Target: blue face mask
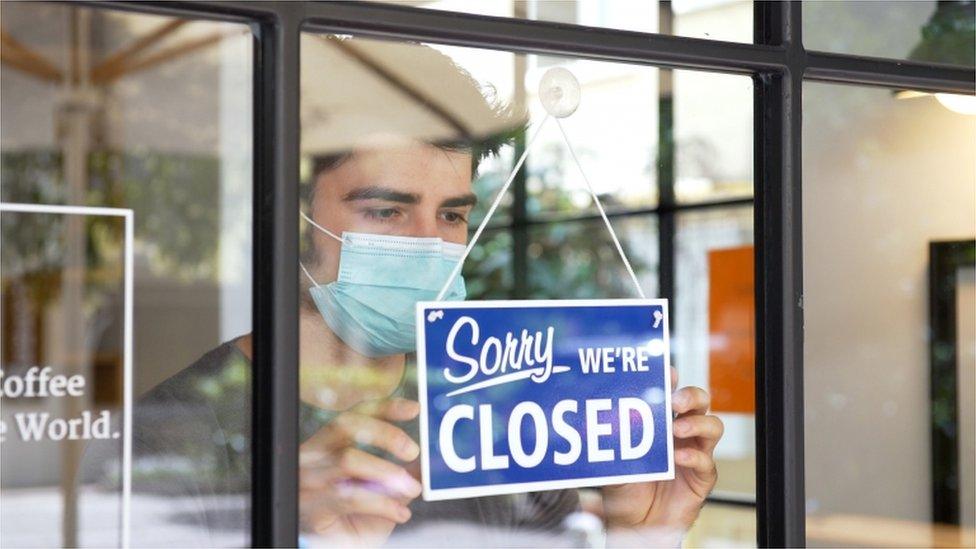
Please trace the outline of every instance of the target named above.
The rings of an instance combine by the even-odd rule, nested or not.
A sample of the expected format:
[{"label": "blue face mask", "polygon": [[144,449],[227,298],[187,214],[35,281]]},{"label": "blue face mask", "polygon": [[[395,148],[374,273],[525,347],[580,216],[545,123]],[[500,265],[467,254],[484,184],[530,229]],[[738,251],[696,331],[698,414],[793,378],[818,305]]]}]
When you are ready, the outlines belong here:
[{"label": "blue face mask", "polygon": [[[302,264],[302,270],[312,283],[310,293],[320,313],[332,331],[353,350],[371,358],[415,351],[416,302],[436,300],[458,263],[464,256],[465,246],[444,241],[439,238],[425,238],[344,232],[340,238],[302,214],[313,226],[342,243],[337,281],[319,286]],[[446,287],[443,300],[464,300],[466,295],[463,277],[458,273]]]}]

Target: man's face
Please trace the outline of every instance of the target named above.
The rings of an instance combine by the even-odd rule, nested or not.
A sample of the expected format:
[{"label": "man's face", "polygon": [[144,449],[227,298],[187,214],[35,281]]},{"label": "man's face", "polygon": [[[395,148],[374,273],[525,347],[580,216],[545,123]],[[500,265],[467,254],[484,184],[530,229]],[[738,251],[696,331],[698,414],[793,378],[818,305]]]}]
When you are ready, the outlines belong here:
[{"label": "man's face", "polygon": [[[471,153],[447,151],[428,144],[415,143],[394,148],[375,149],[357,152],[336,167],[319,176],[310,215],[315,222],[338,235],[344,231],[365,233],[419,237],[439,237],[446,241],[464,244],[467,240],[468,218],[477,199],[471,190]],[[341,243],[320,231],[312,231],[319,261],[312,273],[321,284],[333,281],[337,276]]]}]

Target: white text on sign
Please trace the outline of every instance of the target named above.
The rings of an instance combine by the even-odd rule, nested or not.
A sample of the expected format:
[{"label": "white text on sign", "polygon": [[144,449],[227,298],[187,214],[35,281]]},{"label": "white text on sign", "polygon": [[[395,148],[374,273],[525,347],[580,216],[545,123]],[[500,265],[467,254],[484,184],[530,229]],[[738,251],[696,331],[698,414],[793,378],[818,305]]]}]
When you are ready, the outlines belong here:
[{"label": "white text on sign", "polygon": [[[492,438],[493,428],[491,404],[478,405],[458,404],[446,411],[440,424],[439,439],[442,456],[449,469],[461,473],[510,467],[509,456],[519,467],[530,468],[539,465],[550,453],[550,431],[570,445],[566,452],[553,451],[553,462],[559,465],[573,465],[583,454],[583,436],[567,420],[565,415],[584,413],[586,458],[589,463],[616,460],[614,448],[601,448],[600,439],[618,432],[619,460],[639,459],[648,453],[653,443],[653,415],[647,402],[638,398],[621,398],[616,404],[608,398],[582,400],[561,400],[548,415],[537,403],[529,401],[517,403],[509,417],[507,427],[510,455],[496,455]],[[544,383],[555,373],[567,372],[571,367],[553,364],[553,344],[555,329],[550,326],[543,331],[509,331],[502,337],[487,337],[482,342],[480,326],[473,317],[460,316],[447,334],[446,354],[467,369],[456,373],[449,367],[444,368],[444,379],[459,385],[471,382],[479,373],[488,378],[452,391],[446,396],[454,396],[484,388],[527,378],[537,383]],[[616,373],[619,365],[621,372],[649,372],[648,360],[654,351],[646,346],[582,348],[578,350],[579,367],[585,374]],[[454,448],[454,430],[460,421],[477,421],[480,437],[480,454],[460,457]],[[535,436],[533,449],[527,452],[522,437],[522,425],[527,420],[531,422]],[[598,412],[617,409],[617,428],[599,421]],[[636,417],[643,426],[641,439],[635,443],[631,435],[631,423]],[[475,356],[468,356],[458,349],[459,341],[476,348]]]},{"label": "white text on sign", "polygon": [[[528,401],[517,404],[509,417],[507,428],[510,455],[517,465],[524,468],[531,468],[540,464],[548,456],[550,448],[550,428],[570,445],[566,452],[553,451],[554,464],[565,466],[576,464],[582,455],[583,443],[582,435],[566,420],[566,414],[580,414],[579,403],[575,400],[561,400],[553,409],[549,418],[538,404]],[[460,420],[476,421],[475,407],[461,403],[452,407],[445,413],[440,426],[440,449],[445,462],[454,472],[463,473],[479,470],[506,469],[510,464],[508,455],[495,455],[491,404],[478,405],[478,419],[480,436],[480,468],[475,456],[460,457],[454,448],[454,429]],[[654,437],[652,412],[647,402],[636,398],[622,398],[617,402],[619,433],[619,460],[632,460],[644,457],[652,446]],[[616,459],[614,448],[601,448],[600,439],[609,436],[613,431],[612,424],[599,422],[598,412],[614,409],[612,399],[589,399],[584,402],[586,433],[586,460],[591,463],[612,461]],[[535,436],[534,447],[527,453],[522,437],[522,424],[527,419],[533,423]],[[641,438],[635,445],[631,433],[632,415],[637,413],[643,426]]]}]

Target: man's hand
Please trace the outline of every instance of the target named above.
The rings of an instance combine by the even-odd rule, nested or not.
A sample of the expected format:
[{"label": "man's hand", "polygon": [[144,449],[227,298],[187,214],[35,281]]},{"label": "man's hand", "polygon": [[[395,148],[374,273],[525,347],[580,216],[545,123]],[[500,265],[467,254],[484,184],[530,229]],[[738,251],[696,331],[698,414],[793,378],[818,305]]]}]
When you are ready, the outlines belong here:
[{"label": "man's hand", "polygon": [[[710,401],[708,393],[699,387],[685,387],[672,394],[672,407],[677,416],[673,422],[675,474],[674,480],[610,486],[603,488],[604,511],[608,528],[647,529],[665,529],[682,532],[688,529],[697,517],[707,496],[716,484],[717,472],[712,454],[725,429],[720,419],[707,413]],[[672,366],[671,373],[672,387],[677,386],[677,372]]]},{"label": "man's hand", "polygon": [[419,405],[414,401],[396,398],[379,402],[364,403],[339,415],[303,444],[300,449],[300,513],[304,528],[338,543],[349,545],[374,545],[383,543],[396,525],[409,521],[410,513],[407,505],[422,492],[421,484],[401,465],[375,456],[356,447],[365,445],[386,451],[405,463],[415,461],[419,455],[419,446],[403,431],[389,422],[413,420],[419,413]]}]

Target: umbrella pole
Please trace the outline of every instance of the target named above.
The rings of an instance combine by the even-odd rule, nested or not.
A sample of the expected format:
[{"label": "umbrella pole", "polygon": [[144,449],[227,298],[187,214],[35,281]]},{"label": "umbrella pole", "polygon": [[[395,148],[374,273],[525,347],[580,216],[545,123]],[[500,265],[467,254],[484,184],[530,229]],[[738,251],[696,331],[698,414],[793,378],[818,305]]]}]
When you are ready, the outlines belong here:
[{"label": "umbrella pole", "polygon": [[[65,100],[59,111],[61,138],[63,171],[67,189],[67,204],[85,205],[88,185],[88,160],[91,143],[92,108],[89,81],[91,22],[91,10],[72,8],[69,11],[71,38],[68,49],[70,73],[68,78],[64,79]],[[65,220],[66,255],[61,286],[62,360],[66,375],[80,374],[87,377],[89,360],[85,344],[85,326],[82,320],[84,309],[83,295],[86,264],[85,257],[86,244],[85,216],[69,215]],[[59,445],[61,449],[62,527],[62,546],[78,547],[78,484],[75,477],[81,457],[82,446],[78,440],[65,440]],[[82,398],[61,399],[64,417],[78,417],[84,408]]]}]

